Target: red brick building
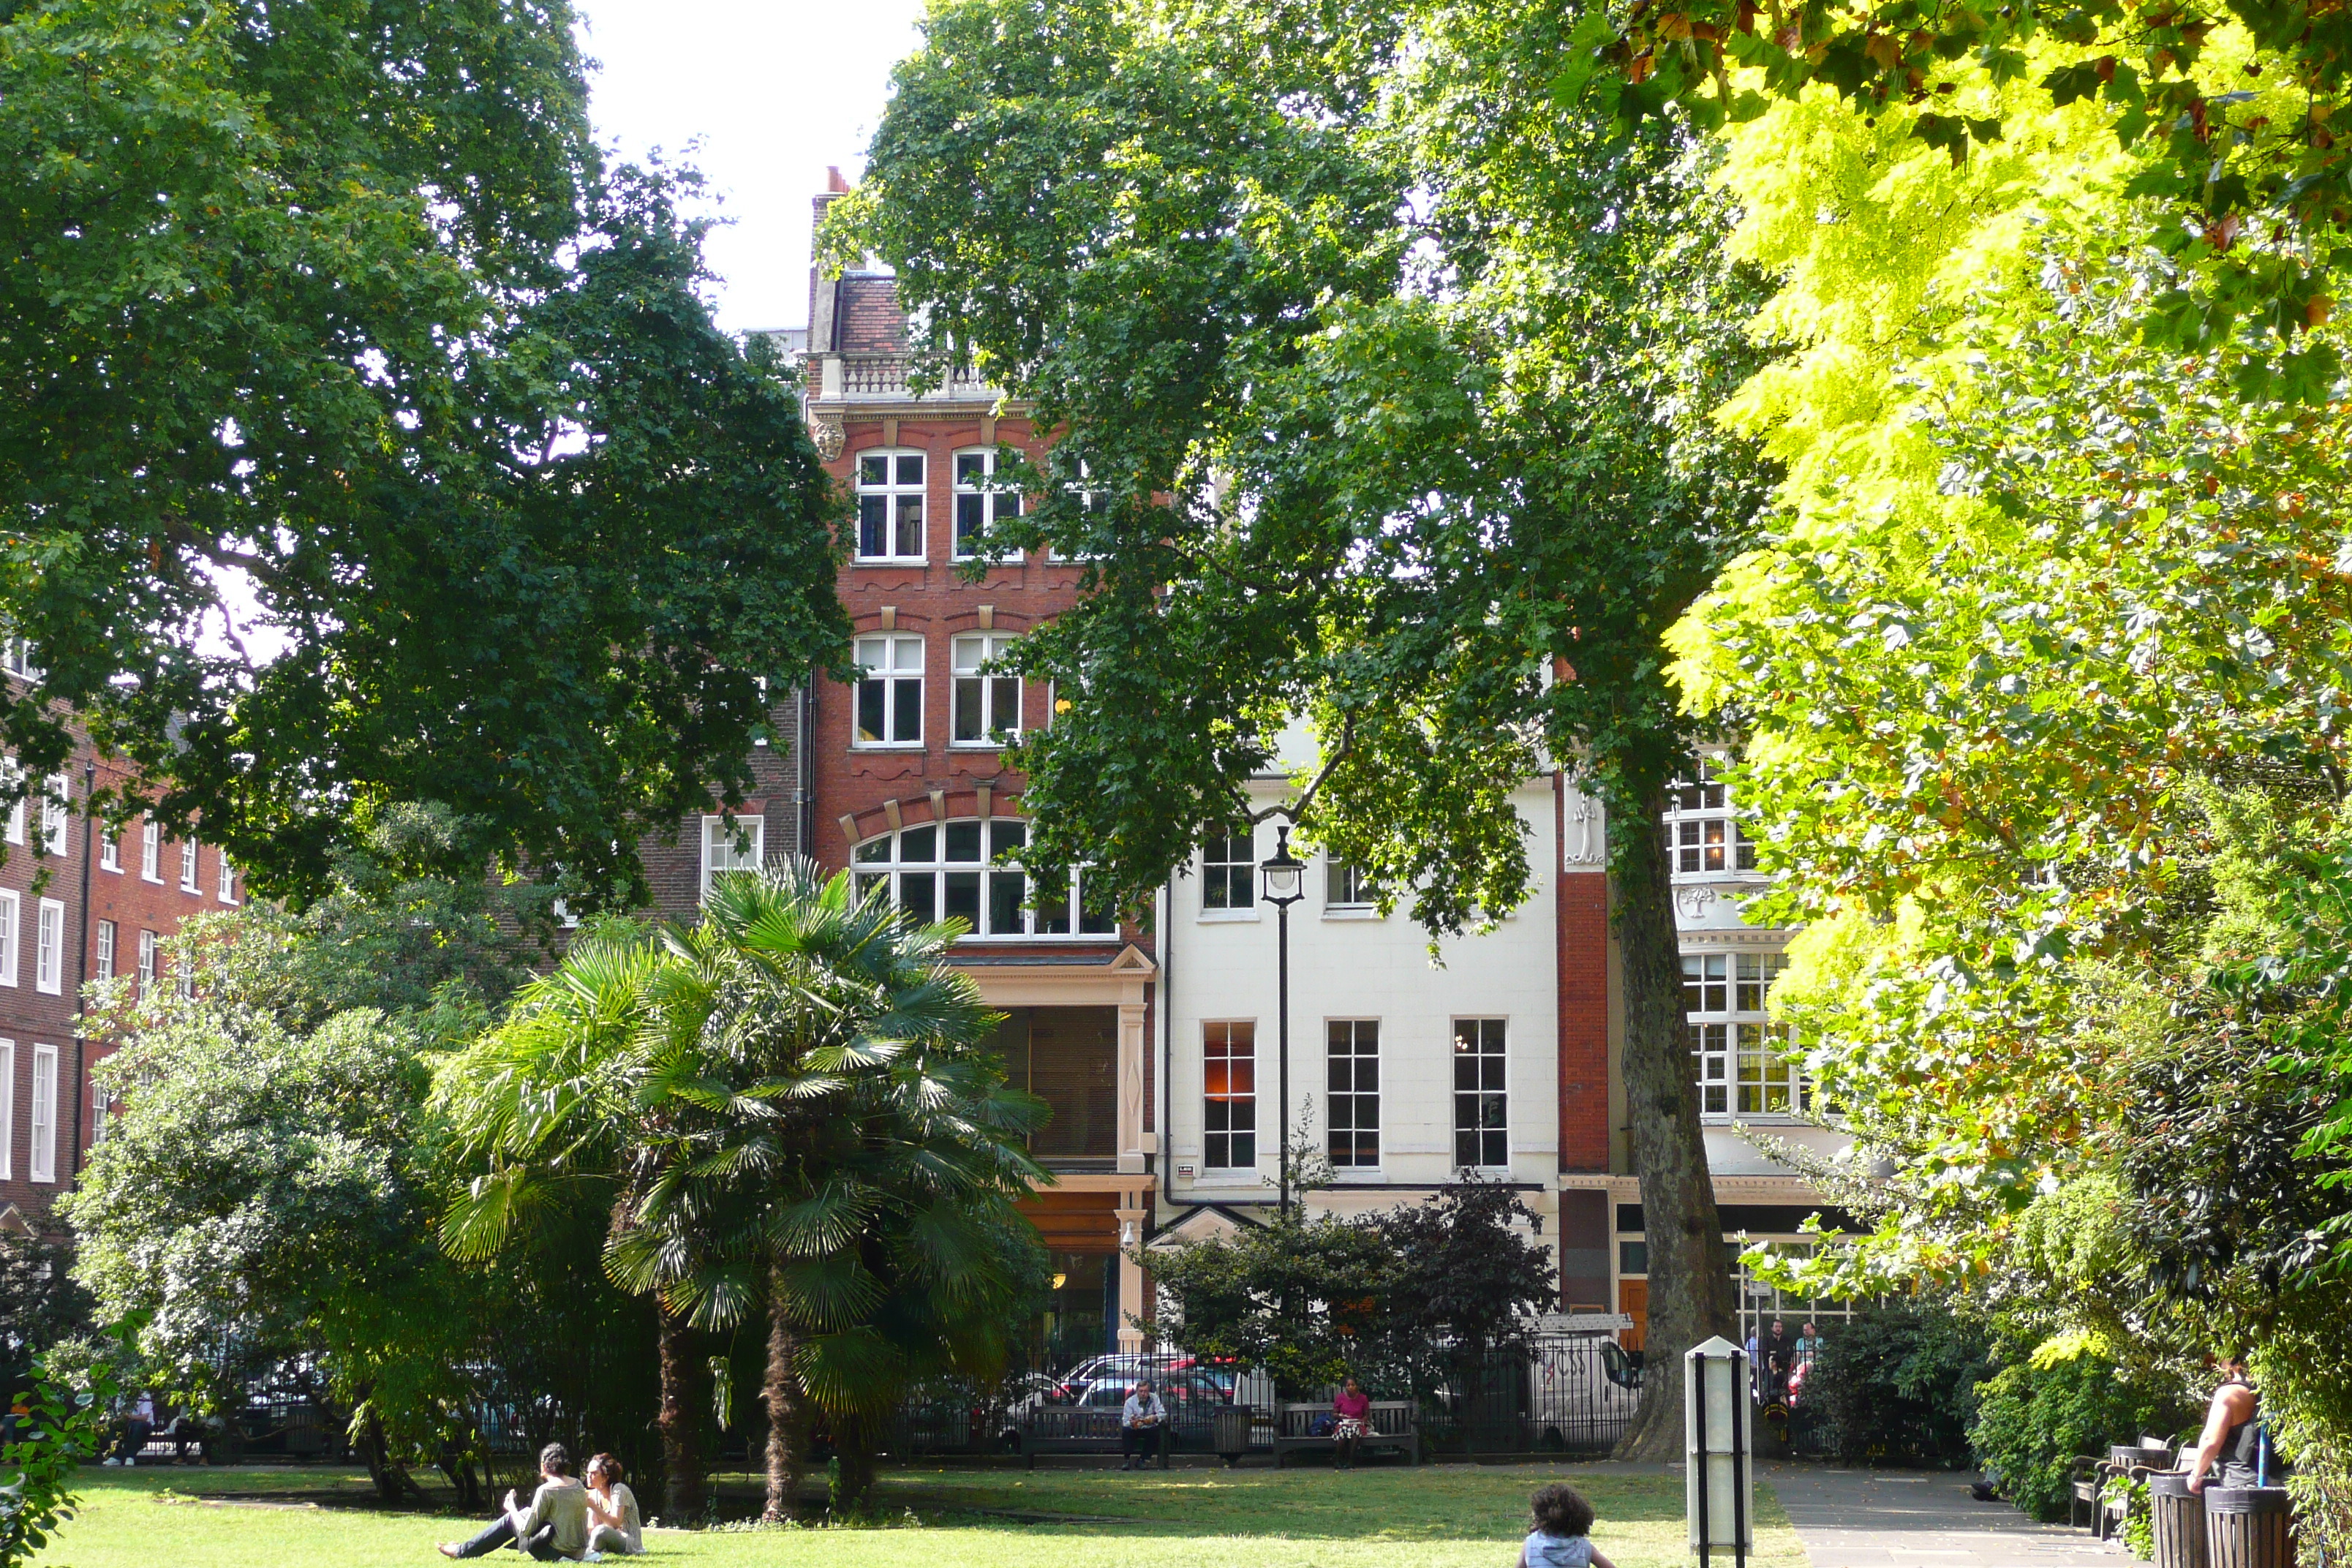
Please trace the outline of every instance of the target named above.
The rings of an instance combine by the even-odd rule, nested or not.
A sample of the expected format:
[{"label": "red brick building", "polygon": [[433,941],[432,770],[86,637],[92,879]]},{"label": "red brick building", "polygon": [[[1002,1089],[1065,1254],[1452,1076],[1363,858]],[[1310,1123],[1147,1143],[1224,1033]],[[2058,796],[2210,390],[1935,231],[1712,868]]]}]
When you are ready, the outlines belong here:
[{"label": "red brick building", "polygon": [[[77,757],[68,771],[33,780],[26,798],[5,811],[0,832],[0,1226],[20,1228],[37,1224],[54,1196],[69,1184],[79,1165],[86,1062],[76,1027],[82,954],[78,945],[85,917],[86,842],[73,804],[87,797],[86,759]],[[24,644],[8,642],[5,678],[18,693],[37,683],[38,672],[27,664]],[[0,768],[17,773],[13,760],[0,759]]]},{"label": "red brick building", "polygon": [[[1029,422],[988,388],[967,381],[919,396],[908,388],[904,321],[888,275],[855,271],[831,280],[812,276],[811,326],[798,353],[813,431],[830,471],[859,498],[856,541],[839,579],[866,679],[798,693],[782,707],[748,809],[730,824],[715,812],[643,850],[659,910],[688,913],[717,869],[803,852],[830,871],[854,868],[864,888],[884,882],[908,909],[971,923],[956,960],[1007,1019],[997,1040],[1019,1083],[1045,1098],[1056,1113],[1034,1150],[1059,1179],[1032,1207],[1055,1258],[1055,1305],[1039,1331],[1050,1339],[1110,1341],[1145,1304],[1140,1273],[1117,1255],[1147,1232],[1152,1206],[1151,1016],[1155,964],[1149,933],[1096,906],[1082,884],[1043,891],[996,858],[1024,835],[1020,780],[1002,761],[1006,739],[1045,720],[1045,689],[993,673],[988,662],[1023,634],[1075,602],[1080,569],[1037,553],[993,563],[977,584],[958,575],[971,535],[994,510],[1021,504],[984,484],[1005,455],[1040,451]],[[815,198],[819,221],[839,187]]]},{"label": "red brick building", "polygon": [[[7,813],[0,835],[0,1226],[38,1226],[55,1197],[70,1187],[104,1124],[89,1070],[110,1047],[84,1037],[80,1002],[87,982],[136,974],[142,985],[172,983],[168,962],[156,950],[192,914],[235,906],[243,897],[242,881],[217,849],[164,837],[142,817],[118,837],[104,834],[85,809],[93,791],[118,784],[126,774],[118,763],[100,759],[84,740],[65,770],[38,782],[28,800]],[[22,691],[39,679],[21,645],[11,644],[5,677]]]}]

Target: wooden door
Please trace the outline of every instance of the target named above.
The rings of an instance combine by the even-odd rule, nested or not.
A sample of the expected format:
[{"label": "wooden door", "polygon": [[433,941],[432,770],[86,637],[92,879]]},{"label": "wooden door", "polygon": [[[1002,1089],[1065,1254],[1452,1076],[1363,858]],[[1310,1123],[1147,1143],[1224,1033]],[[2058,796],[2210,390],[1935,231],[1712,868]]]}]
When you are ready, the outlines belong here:
[{"label": "wooden door", "polygon": [[1618,1310],[1633,1319],[1632,1328],[1620,1331],[1621,1343],[1629,1351],[1642,1349],[1645,1340],[1647,1310],[1647,1282],[1645,1279],[1622,1279],[1619,1283]]}]

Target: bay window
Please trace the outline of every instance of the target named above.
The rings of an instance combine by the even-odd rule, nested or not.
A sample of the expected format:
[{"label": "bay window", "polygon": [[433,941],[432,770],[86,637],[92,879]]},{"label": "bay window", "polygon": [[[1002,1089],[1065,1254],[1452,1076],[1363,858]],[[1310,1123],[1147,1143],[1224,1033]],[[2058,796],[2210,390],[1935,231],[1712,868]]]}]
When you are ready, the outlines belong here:
[{"label": "bay window", "polygon": [[991,820],[961,819],[907,827],[861,844],[852,855],[856,888],[860,897],[879,891],[913,917],[927,923],[950,919],[964,921],[971,937],[994,940],[1117,935],[1116,915],[1088,895],[1083,869],[1074,868],[1067,878],[1044,881],[1029,877],[1017,859],[1026,839],[1026,823],[1003,818]]},{"label": "bay window", "polygon": [[1679,780],[1669,785],[1669,807],[1665,815],[1672,846],[1673,869],[1675,876],[1712,876],[1755,872],[1755,846],[1740,830],[1712,758],[1702,759],[1695,779]]},{"label": "bay window", "polygon": [[1695,952],[1683,955],[1684,998],[1703,1115],[1802,1115],[1811,1110],[1811,1087],[1802,1074],[1799,1055],[1785,1026],[1772,1024],[1766,1016],[1769,986],[1785,965],[1779,953]]}]

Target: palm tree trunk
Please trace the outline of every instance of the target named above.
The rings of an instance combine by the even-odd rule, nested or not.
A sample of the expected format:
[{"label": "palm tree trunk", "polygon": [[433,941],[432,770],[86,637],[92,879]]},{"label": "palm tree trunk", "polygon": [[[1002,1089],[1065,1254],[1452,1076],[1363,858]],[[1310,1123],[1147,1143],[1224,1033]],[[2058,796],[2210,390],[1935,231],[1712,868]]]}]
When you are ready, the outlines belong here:
[{"label": "palm tree trunk", "polygon": [[1649,829],[1639,853],[1624,857],[1617,869],[1613,919],[1622,960],[1625,1026],[1621,1057],[1634,1164],[1643,1200],[1649,1275],[1642,1400],[1633,1424],[1614,1452],[1619,1459],[1671,1460],[1683,1458],[1683,1354],[1712,1334],[1737,1332],[1732,1283],[1705,1150],[1689,1045],[1661,791],[1651,791],[1642,806]]},{"label": "palm tree trunk", "polygon": [[838,1458],[839,1480],[831,1502],[837,1517],[861,1514],[869,1502],[875,1479],[874,1440],[871,1419],[861,1413],[834,1419],[833,1424]]},{"label": "palm tree trunk", "polygon": [[702,1442],[703,1421],[709,1407],[707,1363],[698,1353],[698,1337],[685,1320],[657,1307],[660,1399],[657,1425],[664,1458],[663,1510],[665,1521],[673,1525],[698,1524],[705,1515],[708,1492]]},{"label": "palm tree trunk", "polygon": [[763,1519],[777,1522],[795,1516],[808,1457],[809,1419],[794,1363],[799,1346],[798,1333],[782,1305],[783,1290],[772,1288],[767,1359],[761,1392],[769,1426],[766,1452],[767,1492]]}]

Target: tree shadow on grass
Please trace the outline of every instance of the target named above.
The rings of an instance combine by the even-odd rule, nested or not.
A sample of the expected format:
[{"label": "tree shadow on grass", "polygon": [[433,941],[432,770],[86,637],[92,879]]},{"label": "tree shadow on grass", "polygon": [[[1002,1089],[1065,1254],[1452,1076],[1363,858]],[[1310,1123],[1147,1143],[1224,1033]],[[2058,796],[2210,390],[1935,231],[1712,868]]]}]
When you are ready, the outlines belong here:
[{"label": "tree shadow on grass", "polygon": [[1003,1473],[966,1475],[938,1471],[887,1475],[877,1499],[886,1510],[911,1509],[928,1521],[1082,1533],[1143,1532],[1356,1540],[1517,1542],[1528,1528],[1528,1500],[1536,1487],[1562,1479],[1584,1492],[1604,1522],[1679,1521],[1684,1516],[1684,1484],[1675,1477],[1586,1474],[1533,1467],[1504,1473],[1467,1466],[1421,1469],[1176,1471],[1082,1471],[1011,1479]]}]

